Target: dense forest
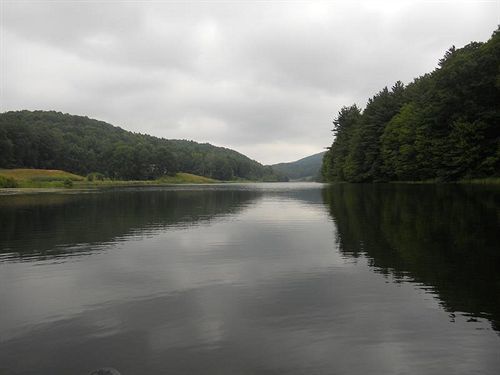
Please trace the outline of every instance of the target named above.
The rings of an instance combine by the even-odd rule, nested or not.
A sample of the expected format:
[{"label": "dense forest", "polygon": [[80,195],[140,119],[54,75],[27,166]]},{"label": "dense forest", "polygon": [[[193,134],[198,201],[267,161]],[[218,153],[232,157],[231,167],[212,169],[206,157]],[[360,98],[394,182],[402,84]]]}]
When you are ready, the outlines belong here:
[{"label": "dense forest", "polygon": [[271,166],[276,172],[286,176],[292,180],[320,180],[320,171],[322,163],[324,152],[323,152],[308,156],[293,162],[273,164]]},{"label": "dense forest", "polygon": [[492,177],[500,177],[500,29],[497,29],[487,43],[473,42],[460,49],[450,48],[434,71],[416,79],[406,87],[399,81],[390,89],[385,88],[370,99],[363,111],[355,105],[342,108],[333,122],[334,141],[323,159],[322,176],[325,181],[371,182],[380,181],[454,181],[464,179]]},{"label": "dense forest", "polygon": [[60,169],[82,175],[97,172],[113,179],[134,180],[147,180],[178,172],[186,172],[222,180],[246,179],[271,181],[282,179],[270,167],[266,167],[233,150],[186,140],[169,140],[123,130],[110,124],[85,117],[50,111],[19,111],[0,113],[0,168],[25,168]]}]

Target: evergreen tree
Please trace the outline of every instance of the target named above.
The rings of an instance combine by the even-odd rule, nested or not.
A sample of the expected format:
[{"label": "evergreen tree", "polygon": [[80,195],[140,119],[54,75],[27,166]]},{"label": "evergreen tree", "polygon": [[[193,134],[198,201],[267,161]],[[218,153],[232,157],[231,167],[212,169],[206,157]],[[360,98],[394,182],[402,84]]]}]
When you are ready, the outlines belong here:
[{"label": "evergreen tree", "polygon": [[344,125],[347,109],[343,108],[336,119],[334,131],[335,138],[323,162],[323,179],[327,181],[339,181],[362,182],[392,180],[425,180],[430,179],[444,181],[495,176],[500,176],[500,33],[497,29],[487,43],[473,42],[460,49],[451,47],[439,62],[439,67],[432,72],[416,79],[406,87],[399,81],[389,90],[385,88],[369,100],[365,108],[348,127]]}]

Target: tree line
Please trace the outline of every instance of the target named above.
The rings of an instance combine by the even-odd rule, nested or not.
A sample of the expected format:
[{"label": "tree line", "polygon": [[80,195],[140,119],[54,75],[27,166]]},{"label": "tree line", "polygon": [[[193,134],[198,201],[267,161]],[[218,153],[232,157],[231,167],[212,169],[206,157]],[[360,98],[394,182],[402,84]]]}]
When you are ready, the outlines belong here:
[{"label": "tree line", "polygon": [[453,47],[448,50],[434,71],[418,78],[406,86],[399,80],[390,90],[386,87],[369,99],[364,110],[355,105],[343,107],[333,122],[334,141],[323,158],[322,177],[325,181],[369,182],[386,181],[452,181],[473,178],[500,177],[500,31],[499,27],[486,43],[473,42],[460,49]]},{"label": "tree line", "polygon": [[13,111],[0,114],[0,168],[25,168],[60,169],[82,175],[98,172],[109,178],[127,180],[143,180],[154,179],[179,172],[191,173],[221,180],[245,179],[270,181],[284,179],[271,169],[233,150],[208,144],[185,140],[170,140],[127,131],[98,120],[51,111]]}]

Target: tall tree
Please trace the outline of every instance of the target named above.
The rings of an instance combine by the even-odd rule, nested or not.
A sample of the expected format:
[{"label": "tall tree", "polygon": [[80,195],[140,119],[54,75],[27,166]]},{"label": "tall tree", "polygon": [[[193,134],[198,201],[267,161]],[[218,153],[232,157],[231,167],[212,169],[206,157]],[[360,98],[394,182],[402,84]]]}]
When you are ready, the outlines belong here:
[{"label": "tall tree", "polygon": [[487,43],[473,42],[460,49],[451,47],[439,62],[438,68],[432,72],[416,79],[406,87],[399,81],[389,90],[385,88],[371,98],[352,126],[345,130],[342,124],[346,109],[342,109],[337,120],[342,120],[335,125],[334,132],[335,138],[330,149],[324,159],[323,178],[328,181],[338,180],[356,182],[394,180],[425,180],[430,179],[446,181],[466,178],[500,176],[500,33],[497,29]]}]

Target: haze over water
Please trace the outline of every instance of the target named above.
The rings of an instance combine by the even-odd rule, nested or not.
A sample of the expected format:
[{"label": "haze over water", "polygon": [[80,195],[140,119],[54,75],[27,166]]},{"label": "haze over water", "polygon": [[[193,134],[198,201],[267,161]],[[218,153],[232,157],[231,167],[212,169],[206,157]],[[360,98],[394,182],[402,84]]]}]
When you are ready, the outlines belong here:
[{"label": "haze over water", "polygon": [[188,187],[104,190],[80,194],[65,193],[0,197],[0,374],[86,374],[99,367],[111,366],[124,374],[443,374],[464,373],[496,374],[500,368],[500,285],[498,241],[500,192],[495,188],[452,185],[324,185],[313,183],[235,184]]}]

